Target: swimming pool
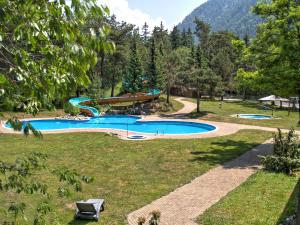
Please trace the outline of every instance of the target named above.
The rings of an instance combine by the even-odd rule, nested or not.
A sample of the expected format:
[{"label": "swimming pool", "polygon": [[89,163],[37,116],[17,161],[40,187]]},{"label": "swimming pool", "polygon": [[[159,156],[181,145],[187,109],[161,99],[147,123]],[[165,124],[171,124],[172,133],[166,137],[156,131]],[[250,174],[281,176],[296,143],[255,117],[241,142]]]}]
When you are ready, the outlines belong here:
[{"label": "swimming pool", "polygon": [[252,114],[240,114],[235,116],[238,116],[236,117],[247,119],[270,119],[273,117],[268,115]]},{"label": "swimming pool", "polygon": [[[71,129],[110,129],[141,133],[150,134],[180,135],[193,134],[198,134],[210,132],[216,130],[216,127],[208,124],[202,123],[189,122],[173,121],[139,121],[142,119],[140,117],[130,116],[104,116],[102,117],[94,117],[87,120],[80,121],[74,120],[32,120],[24,121],[23,124],[30,122],[31,125],[36,129],[43,131],[66,130]],[[11,128],[10,124],[6,124],[5,127],[7,128]]]}]

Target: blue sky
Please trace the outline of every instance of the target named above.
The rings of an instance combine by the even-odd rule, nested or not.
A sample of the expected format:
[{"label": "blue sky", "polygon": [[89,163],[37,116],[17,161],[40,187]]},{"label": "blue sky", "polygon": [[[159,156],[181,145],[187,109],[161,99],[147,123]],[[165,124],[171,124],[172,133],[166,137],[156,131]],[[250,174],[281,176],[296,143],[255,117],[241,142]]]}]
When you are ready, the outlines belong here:
[{"label": "blue sky", "polygon": [[119,20],[123,20],[140,26],[146,22],[150,25],[151,29],[155,25],[159,25],[160,21],[163,21],[169,29],[180,22],[186,16],[194,9],[207,0],[172,0],[168,1],[164,0],[98,0],[100,3],[105,4],[110,7],[111,13],[115,14]]}]

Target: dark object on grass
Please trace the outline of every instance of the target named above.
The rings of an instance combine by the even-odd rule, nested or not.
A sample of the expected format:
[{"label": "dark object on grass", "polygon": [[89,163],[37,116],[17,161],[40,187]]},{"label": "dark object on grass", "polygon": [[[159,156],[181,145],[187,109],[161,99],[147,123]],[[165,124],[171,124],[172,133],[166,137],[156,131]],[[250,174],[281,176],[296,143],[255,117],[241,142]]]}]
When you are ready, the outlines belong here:
[{"label": "dark object on grass", "polygon": [[77,209],[76,210],[75,219],[95,220],[98,221],[100,217],[100,211],[104,211],[104,199],[90,199],[86,201],[84,201],[76,202]]}]

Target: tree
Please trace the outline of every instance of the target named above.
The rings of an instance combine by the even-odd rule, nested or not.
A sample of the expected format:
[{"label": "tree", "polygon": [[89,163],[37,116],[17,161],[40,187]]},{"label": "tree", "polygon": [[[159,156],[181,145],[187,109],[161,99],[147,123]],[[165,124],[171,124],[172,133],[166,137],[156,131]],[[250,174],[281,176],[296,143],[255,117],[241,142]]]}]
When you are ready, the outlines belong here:
[{"label": "tree", "polygon": [[[109,14],[109,9],[98,5],[96,0],[89,0],[83,1],[73,0],[67,3],[63,0],[57,1],[21,1],[1,0],[0,6],[0,101],[13,101],[27,112],[35,114],[43,107],[50,108],[57,96],[68,97],[74,93],[78,87],[87,87],[90,82],[88,73],[98,61],[97,52],[111,51],[115,46],[107,41],[108,27],[102,19]],[[53,195],[48,188],[47,184],[39,179],[39,172],[50,172],[57,177],[62,184],[57,190],[59,196],[67,196],[70,192],[69,186],[76,191],[82,191],[81,181],[88,183],[92,179],[88,177],[79,175],[76,171],[65,168],[57,168],[53,170],[46,170],[41,164],[46,158],[43,154],[33,153],[27,157],[16,159],[15,163],[0,161],[0,191],[7,192],[14,197],[19,194],[39,194],[43,196],[43,201],[36,208],[36,213],[33,224],[52,224],[46,220],[52,209],[48,203]],[[28,123],[23,127],[21,122],[14,118],[10,120],[15,130],[23,130],[27,136],[30,130],[38,137],[42,135]],[[13,202],[8,210],[14,214],[15,220],[25,212],[26,205],[23,203]],[[96,29],[89,26],[90,18],[94,21],[103,21]]]},{"label": "tree", "polygon": [[183,29],[181,35],[181,42],[182,46],[183,46],[187,47],[188,45],[187,41],[188,43],[187,38],[187,33],[185,29]]},{"label": "tree", "polygon": [[247,91],[251,90],[254,91],[259,89],[258,81],[258,76],[257,72],[250,71],[246,71],[243,69],[239,69],[237,73],[237,75],[234,80],[235,82],[235,86],[237,90],[241,90],[243,94],[243,100],[246,100],[247,95]]},{"label": "tree", "polygon": [[5,99],[7,100],[12,99],[25,110],[35,114],[42,107],[53,108],[53,101],[58,96],[68,96],[81,86],[87,87],[90,81],[87,73],[97,62],[97,52],[103,50],[112,49],[113,45],[106,43],[105,38],[108,32],[108,27],[103,23],[98,28],[100,36],[97,38],[97,30],[91,29],[87,32],[81,32],[81,28],[85,25],[88,17],[101,18],[109,13],[107,8],[98,6],[95,0],[80,1],[74,0],[69,4],[62,0],[58,1],[18,1],[2,0],[0,5],[0,78],[1,100]]},{"label": "tree", "polygon": [[173,84],[175,83],[177,75],[180,70],[180,69],[182,62],[181,58],[182,56],[178,53],[180,52],[175,50],[170,53],[163,58],[163,63],[162,67],[166,82],[167,102],[169,105],[170,101],[170,90]]},{"label": "tree", "polygon": [[210,26],[201,20],[200,20],[197,18],[196,17],[194,22],[196,26],[195,33],[195,34],[200,42],[202,48],[204,52],[204,54],[206,54],[206,50],[208,47],[209,36],[211,29],[210,31]]},{"label": "tree", "polygon": [[137,39],[138,35],[136,32],[132,41],[131,48],[130,62],[129,64],[128,71],[125,77],[123,82],[123,86],[124,90],[131,93],[135,93],[140,91],[142,90],[143,74],[142,66],[140,60],[139,54],[137,48]]},{"label": "tree", "polygon": [[260,16],[264,19],[264,23],[259,26],[256,38],[252,42],[250,46],[250,50],[257,66],[259,76],[261,76],[260,85],[263,85],[266,90],[270,90],[275,94],[284,96],[297,95],[297,90],[300,86],[300,12],[300,2],[296,0],[274,0],[267,4],[261,3],[254,7],[254,13]]},{"label": "tree", "polygon": [[142,28],[142,34],[141,36],[143,40],[144,44],[146,44],[148,42],[150,33],[149,30],[149,26],[145,21],[145,23]]},{"label": "tree", "polygon": [[172,47],[173,50],[178,48],[180,46],[181,42],[181,37],[180,32],[177,27],[178,26],[174,26],[174,27],[170,34],[170,38]]},{"label": "tree", "polygon": [[127,73],[127,68],[129,64],[129,48],[128,43],[133,39],[132,34],[134,26],[125,22],[117,22],[113,16],[108,22],[111,28],[111,31],[108,36],[109,41],[112,41],[116,46],[116,50],[112,53],[107,55],[105,65],[104,71],[103,84],[100,88],[104,89],[109,87],[111,90],[111,97],[115,96],[115,88],[118,83],[122,81],[123,75]]},{"label": "tree", "polygon": [[226,91],[230,91],[232,88],[231,86],[233,73],[234,71],[234,65],[229,55],[224,49],[220,49],[217,54],[213,56],[212,60],[211,65],[215,74],[218,76],[218,80],[220,80],[219,86],[222,86],[224,85],[223,89],[225,88]]},{"label": "tree", "polygon": [[186,47],[191,48],[194,46],[194,38],[193,33],[191,29],[192,28],[188,28],[187,34],[186,35],[186,39],[185,44],[186,42]]},{"label": "tree", "polygon": [[204,78],[204,74],[206,71],[208,67],[207,63],[207,59],[205,57],[201,48],[200,43],[197,48],[196,56],[195,59],[192,59],[191,64],[192,62],[190,74],[191,78],[191,81],[196,88],[197,96],[197,113],[200,113],[200,103],[202,95],[204,92],[206,88],[206,85],[203,78]]},{"label": "tree", "polygon": [[151,38],[150,45],[150,51],[147,74],[148,79],[148,83],[149,87],[153,89],[156,88],[160,88],[162,85],[162,75],[160,69],[160,65],[159,65],[157,49],[156,45],[155,40],[154,38]]}]

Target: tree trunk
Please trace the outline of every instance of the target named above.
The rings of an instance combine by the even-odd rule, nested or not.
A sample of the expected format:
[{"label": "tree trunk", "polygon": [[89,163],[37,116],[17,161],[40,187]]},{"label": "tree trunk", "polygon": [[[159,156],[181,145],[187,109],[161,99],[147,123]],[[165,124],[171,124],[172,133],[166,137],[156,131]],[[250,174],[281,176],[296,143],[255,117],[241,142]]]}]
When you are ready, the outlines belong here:
[{"label": "tree trunk", "polygon": [[[294,224],[299,225],[300,223],[300,192],[299,190],[297,197],[298,201],[298,205],[296,213],[296,223]],[[296,185],[296,188],[300,189],[300,185],[299,184],[300,180],[299,182],[298,180],[298,185]]]},{"label": "tree trunk", "polygon": [[170,104],[170,85],[171,87],[170,81],[170,77],[168,77],[167,88],[167,104]]},{"label": "tree trunk", "polygon": [[213,100],[213,87],[210,87],[210,100]]},{"label": "tree trunk", "polygon": [[113,82],[111,89],[111,97],[114,97],[115,85]]},{"label": "tree trunk", "polygon": [[200,99],[201,97],[199,87],[199,81],[197,78],[197,113],[200,113]]},{"label": "tree trunk", "polygon": [[243,91],[243,101],[245,101],[246,100],[247,88],[246,86]]},{"label": "tree trunk", "polygon": [[298,89],[298,106],[299,118],[298,125],[300,125],[300,89]]},{"label": "tree trunk", "polygon": [[114,97],[115,85],[115,77],[116,76],[112,75],[112,79],[111,88],[111,97]]},{"label": "tree trunk", "polygon": [[76,91],[76,97],[80,97],[80,90],[78,88]]},{"label": "tree trunk", "polygon": [[102,79],[104,76],[104,68],[105,54],[103,50],[100,54],[100,73]]}]

